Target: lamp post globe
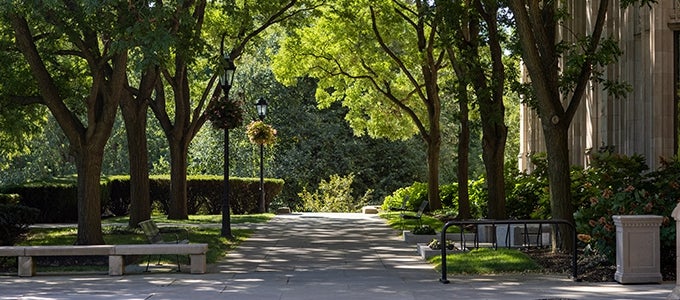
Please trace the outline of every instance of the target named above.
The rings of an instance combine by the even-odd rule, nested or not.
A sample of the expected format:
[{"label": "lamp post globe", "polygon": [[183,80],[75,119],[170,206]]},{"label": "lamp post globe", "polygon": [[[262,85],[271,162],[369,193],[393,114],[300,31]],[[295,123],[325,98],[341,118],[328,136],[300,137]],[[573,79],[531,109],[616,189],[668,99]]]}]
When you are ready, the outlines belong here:
[{"label": "lamp post globe", "polygon": [[264,120],[265,116],[266,116],[268,103],[267,102],[264,98],[259,98],[257,102],[255,104],[257,111],[258,116],[261,121]]},{"label": "lamp post globe", "polygon": [[221,64],[222,68],[219,78],[220,85],[224,93],[228,98],[228,93],[232,86],[236,67],[234,63],[231,59],[228,53],[222,53],[222,60]]}]

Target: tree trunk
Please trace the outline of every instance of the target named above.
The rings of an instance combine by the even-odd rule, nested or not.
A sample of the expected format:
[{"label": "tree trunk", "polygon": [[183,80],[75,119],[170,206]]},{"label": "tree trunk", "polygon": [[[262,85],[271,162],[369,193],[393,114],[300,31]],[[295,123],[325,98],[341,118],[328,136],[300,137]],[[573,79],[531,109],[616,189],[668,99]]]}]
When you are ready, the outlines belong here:
[{"label": "tree trunk", "polygon": [[485,166],[487,178],[488,196],[488,218],[501,220],[507,218],[505,199],[504,162],[504,153],[507,134],[507,128],[504,124],[491,121],[487,116],[487,120],[482,122],[483,130],[483,158]]},{"label": "tree trunk", "polygon": [[442,209],[442,205],[439,194],[439,169],[440,153],[441,139],[438,131],[431,131],[430,137],[427,143],[427,152],[428,174],[428,198],[430,210],[435,210]]},{"label": "tree trunk", "polygon": [[460,125],[460,129],[457,153],[458,157],[458,167],[457,171],[458,189],[458,198],[459,212],[457,218],[463,220],[472,218],[469,196],[468,182],[469,180],[469,161],[470,139],[469,114],[467,91],[466,92],[467,85],[461,85],[463,90],[459,92],[459,105],[460,113],[459,117]]},{"label": "tree trunk", "polygon": [[171,164],[171,181],[168,219],[174,219],[179,220],[188,219],[187,194],[187,162],[188,150],[181,140],[170,139],[169,142],[170,146]]},{"label": "tree trunk", "polygon": [[103,150],[104,145],[91,145],[87,147],[81,144],[80,148],[84,151],[76,151],[76,164],[78,180],[78,225],[77,238],[75,244],[80,245],[93,245],[104,244],[101,223],[101,195],[100,178],[102,166]]},{"label": "tree trunk", "polygon": [[129,160],[130,170],[130,196],[129,227],[136,227],[140,222],[151,218],[151,206],[149,188],[150,190],[148,160],[148,150],[146,133],[147,121],[147,110],[148,104],[144,101],[137,101],[131,97],[129,97],[121,101],[121,109],[125,125],[128,143]]},{"label": "tree trunk", "polygon": [[[565,220],[573,224],[574,220],[573,214],[574,210],[571,198],[571,185],[568,142],[568,126],[563,126],[562,122],[555,125],[548,121],[544,120],[542,121],[546,145],[549,180],[551,214],[554,219],[560,219]],[[568,251],[572,251],[575,246],[571,237],[571,229],[565,225],[559,225],[562,239],[560,242],[563,246],[563,250]],[[553,251],[555,251],[557,246],[555,233],[553,236]]]}]

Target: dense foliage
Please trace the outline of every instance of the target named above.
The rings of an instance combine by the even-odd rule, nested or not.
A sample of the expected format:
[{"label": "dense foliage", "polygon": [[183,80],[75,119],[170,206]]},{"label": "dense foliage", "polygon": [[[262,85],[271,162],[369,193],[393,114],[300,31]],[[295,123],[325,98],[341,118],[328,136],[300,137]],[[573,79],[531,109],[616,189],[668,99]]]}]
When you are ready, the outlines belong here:
[{"label": "dense foliage", "polygon": [[350,174],[346,176],[341,176],[334,174],[327,180],[322,180],[319,185],[318,189],[312,193],[303,188],[303,190],[299,195],[303,202],[303,210],[315,212],[356,212],[360,211],[361,207],[369,203],[371,198],[372,190],[368,190],[363,196],[359,197],[354,194],[352,186],[354,179],[354,174]]},{"label": "dense foliage", "polygon": [[[616,257],[616,231],[612,216],[617,215],[656,215],[663,216],[660,238],[663,264],[674,264],[675,222],[670,216],[680,199],[680,160],[662,160],[662,168],[650,173],[644,158],[638,155],[628,156],[615,153],[612,147],[603,147],[599,152],[591,154],[592,164],[588,169],[572,168],[571,175],[573,204],[576,208],[575,219],[581,246],[589,249],[588,253],[593,253],[612,260]],[[541,154],[531,158],[537,169],[530,174],[510,169],[506,170],[508,215],[510,219],[551,219],[545,156]],[[416,182],[410,186],[399,189],[385,198],[382,209],[400,208],[405,199],[407,210],[415,211],[420,203],[425,200],[427,191],[423,183]],[[469,183],[470,197],[475,218],[485,218],[484,212],[486,183],[482,177]],[[441,215],[445,217],[455,217],[457,210],[455,195],[456,185],[440,185],[440,196],[446,204]]]},{"label": "dense foliage", "polygon": [[580,204],[580,208],[575,215],[580,240],[590,246],[595,252],[613,260],[616,249],[616,230],[613,219],[613,215],[655,215],[664,216],[660,231],[662,257],[669,263],[674,261],[672,255],[666,255],[675,248],[675,223],[670,216],[680,199],[680,164],[679,160],[669,161],[662,160],[662,167],[657,171],[646,173],[648,168],[643,157],[636,155],[630,157],[607,151],[595,154],[593,167],[585,171],[587,179],[582,188],[590,191]]},{"label": "dense foliage", "polygon": [[[43,222],[73,222],[77,220],[76,184],[74,178],[64,178],[58,181],[46,182],[36,182],[20,185],[7,186],[2,188],[2,192],[20,194],[20,204],[37,209],[36,221]],[[221,210],[221,205],[224,181],[222,176],[189,176],[188,181],[188,207],[191,214],[219,214]],[[120,216],[129,214],[130,201],[130,185],[129,176],[112,176],[102,179],[101,184],[102,204],[101,213],[105,215],[113,215]],[[238,178],[230,177],[230,198],[231,210],[236,214],[253,213],[257,211],[259,195],[259,178]],[[150,195],[154,209],[160,213],[167,214],[170,190],[170,181],[167,175],[151,176],[150,187]],[[266,178],[265,183],[265,198],[267,205],[283,190],[284,180]]]},{"label": "dense foliage", "polygon": [[0,194],[0,246],[10,246],[21,240],[28,231],[28,226],[36,222],[39,211],[37,209],[18,204],[21,198],[16,194]]}]

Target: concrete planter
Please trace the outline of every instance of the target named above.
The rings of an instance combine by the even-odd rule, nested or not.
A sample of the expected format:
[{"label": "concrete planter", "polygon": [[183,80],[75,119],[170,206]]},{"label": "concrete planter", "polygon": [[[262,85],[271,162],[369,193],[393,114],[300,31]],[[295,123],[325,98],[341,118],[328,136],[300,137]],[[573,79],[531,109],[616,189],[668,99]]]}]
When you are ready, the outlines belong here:
[{"label": "concrete planter", "polygon": [[637,283],[661,283],[662,277],[660,270],[660,226],[664,217],[649,215],[615,215],[613,218],[616,229],[616,254],[617,270],[615,274],[615,280],[620,283],[624,284]]},{"label": "concrete planter", "polygon": [[[418,243],[417,246],[417,250],[422,259],[427,260],[428,260],[433,257],[437,256],[441,256],[441,250],[439,249],[435,250],[430,248],[427,243]],[[462,252],[460,249],[460,245],[456,243],[456,247],[459,249],[449,250],[447,249],[446,253],[449,254]]]},{"label": "concrete planter", "polygon": [[[409,231],[403,231],[403,240],[407,243],[411,244],[422,243],[428,243],[434,239],[440,239],[441,237],[439,233],[437,233],[434,235],[418,235],[414,234]],[[446,238],[449,240],[457,241],[461,241],[461,233],[447,233]],[[474,243],[474,233],[466,233],[463,237],[467,243]]]},{"label": "concrete planter", "polygon": [[418,235],[414,234],[409,231],[403,231],[403,235],[402,236],[404,241],[409,244],[425,243],[429,243],[433,239],[437,239],[440,237],[437,235]]}]

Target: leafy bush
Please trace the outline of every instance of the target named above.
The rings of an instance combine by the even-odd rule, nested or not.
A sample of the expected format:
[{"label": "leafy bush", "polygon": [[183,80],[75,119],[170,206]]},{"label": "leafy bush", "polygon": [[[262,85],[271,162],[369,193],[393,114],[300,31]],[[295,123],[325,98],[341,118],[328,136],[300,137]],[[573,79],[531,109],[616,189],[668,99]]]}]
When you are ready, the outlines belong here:
[{"label": "leafy bush", "polygon": [[415,235],[432,235],[436,234],[436,230],[429,225],[425,224],[420,226],[415,226],[411,232]]},{"label": "leafy bush", "polygon": [[458,207],[458,183],[452,183],[450,184],[440,185],[439,190],[440,198],[444,207],[447,207],[457,211]]},{"label": "leafy bush", "polygon": [[485,218],[488,210],[488,190],[485,178],[483,176],[476,180],[470,181],[469,188],[469,196],[471,204],[471,208],[473,217]]},{"label": "leafy bush", "polygon": [[390,195],[385,197],[382,205],[382,209],[386,211],[393,207],[401,207],[403,202],[405,198],[407,199],[405,208],[407,210],[414,211],[418,209],[423,201],[427,200],[427,183],[415,182],[411,186],[398,189]]},{"label": "leafy bush", "polygon": [[530,158],[535,167],[533,172],[529,173],[517,171],[515,168],[510,169],[506,169],[505,175],[506,187],[506,204],[507,214],[509,219],[550,219],[550,207],[549,190],[547,174],[547,161],[544,154],[536,154]]},{"label": "leafy bush", "polygon": [[[398,189],[392,194],[385,197],[381,208],[386,211],[396,207],[402,207],[403,199],[407,199],[405,209],[409,211],[416,211],[420,206],[423,201],[428,200],[427,183],[415,182],[411,186]],[[452,183],[439,186],[439,194],[443,205],[443,209],[431,213],[442,216],[446,218],[457,215],[459,206],[458,199],[458,183]],[[470,198],[471,213],[473,217],[481,217],[481,211],[480,203],[487,200],[480,198],[486,196],[486,187],[483,179],[476,181],[470,181],[470,188],[472,192],[474,188],[476,193],[471,192]]]},{"label": "leafy bush", "polygon": [[16,195],[14,196],[1,196],[2,200],[0,202],[0,246],[10,246],[15,244],[22,239],[24,234],[28,232],[28,226],[34,223],[37,219],[39,212],[39,210],[25,206],[11,203],[6,199],[16,199]]},{"label": "leafy bush", "polygon": [[322,179],[317,190],[314,193],[308,192],[305,187],[299,195],[303,201],[303,210],[317,212],[355,212],[368,203],[370,199],[372,190],[368,190],[364,196],[357,198],[352,195],[353,190],[351,186],[354,179],[354,174],[350,174],[344,177],[335,174],[330,176],[328,181]]},{"label": "leafy bush", "polygon": [[[189,214],[217,214],[221,212],[221,205],[224,181],[222,176],[188,176],[187,205]],[[234,214],[238,214],[257,213],[259,209],[259,201],[260,197],[259,184],[259,178],[246,178],[230,177],[229,181],[230,185],[230,203],[231,209]],[[170,190],[170,177],[166,175],[164,176],[152,176],[150,183],[150,193],[152,203],[160,209],[162,213],[167,213],[169,208]],[[280,179],[265,178],[264,186],[265,192],[265,204],[267,208],[271,202],[283,189],[284,181]],[[129,198],[129,190],[126,195]],[[129,199],[123,201],[129,203]]]},{"label": "leafy bush", "polygon": [[0,194],[0,204],[14,205],[18,205],[20,202],[20,195],[16,194]]},{"label": "leafy bush", "polygon": [[642,156],[636,155],[630,157],[608,151],[604,151],[593,155],[593,167],[585,171],[584,189],[590,190],[591,196],[581,202],[581,206],[575,214],[575,218],[580,240],[589,245],[598,254],[614,259],[616,247],[616,231],[613,221],[612,215],[659,215],[664,217],[661,229],[661,245],[662,257],[668,258],[662,253],[670,253],[671,249],[675,247],[675,228],[674,223],[669,217],[677,204],[680,194],[680,164],[677,160],[672,162],[662,161],[662,166],[658,171],[645,174],[647,167]]},{"label": "leafy bush", "polygon": [[[20,204],[35,208],[41,211],[36,222],[52,223],[77,222],[77,187],[76,178],[69,177],[47,182],[37,182],[1,187],[0,192],[18,194],[20,199]],[[222,176],[188,176],[188,214],[217,214],[221,212],[221,205],[224,181]],[[130,200],[130,187],[129,176],[112,176],[102,179],[101,186],[102,199],[101,197],[102,212],[110,212],[117,216],[127,215],[129,211]],[[232,178],[230,180],[230,201],[232,212],[236,214],[255,213],[259,210],[259,178]],[[167,213],[170,196],[170,176],[164,176],[151,176],[150,181],[150,194],[152,205],[159,209],[161,213]],[[281,179],[265,178],[265,201],[267,206],[282,191],[284,183]],[[6,203],[4,199],[0,196],[0,203]]]},{"label": "leafy bush", "polygon": [[75,180],[67,179],[61,179],[49,182],[33,182],[20,185],[4,186],[0,192],[20,195],[20,204],[40,210],[37,222],[51,223],[68,222],[73,222],[77,221],[77,185]]}]

